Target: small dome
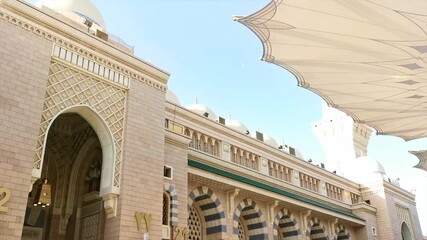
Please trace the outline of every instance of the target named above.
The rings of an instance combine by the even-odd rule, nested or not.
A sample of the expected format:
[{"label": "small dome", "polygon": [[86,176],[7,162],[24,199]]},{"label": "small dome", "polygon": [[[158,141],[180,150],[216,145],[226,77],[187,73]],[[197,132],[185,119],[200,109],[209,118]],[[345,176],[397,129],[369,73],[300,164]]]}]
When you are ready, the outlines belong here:
[{"label": "small dome", "polygon": [[[263,142],[268,145],[272,147],[277,149],[279,146],[275,140],[270,136],[266,134],[263,134]],[[252,137],[256,139],[257,139],[256,136],[256,132],[252,133],[251,137]]]},{"label": "small dome", "polygon": [[176,105],[180,105],[180,102],[176,95],[169,89],[168,89],[166,93],[166,101],[170,102],[171,103]]},{"label": "small dome", "polygon": [[349,179],[359,183],[366,183],[371,182],[382,181],[386,174],[385,170],[381,163],[372,158],[368,157],[359,157],[357,159],[345,162],[342,162],[343,176]]},{"label": "small dome", "polygon": [[274,148],[278,148],[278,144],[277,143],[271,136],[265,134],[263,135],[264,143],[265,143],[270,146]]},{"label": "small dome", "polygon": [[189,110],[194,112],[198,114],[206,117],[211,120],[216,120],[217,118],[217,116],[212,110],[205,106],[201,104],[195,103],[197,104],[192,104],[185,107],[186,108]]},{"label": "small dome", "polygon": [[304,157],[302,153],[300,153],[302,152],[297,149],[295,149],[295,156],[300,159],[304,159]]},{"label": "small dome", "polygon": [[94,4],[89,0],[40,0],[34,5],[39,6],[44,6],[56,11],[63,15],[68,17],[73,20],[79,19],[77,17],[83,18],[87,18],[93,21],[93,23],[99,26],[103,29],[105,29],[105,22],[101,14]]},{"label": "small dome", "polygon": [[[302,153],[297,149],[287,145],[283,144],[278,147],[279,149],[280,150],[284,152],[295,156],[296,157],[300,159],[304,159],[304,157]],[[290,149],[292,148],[293,150]]]},{"label": "small dome", "polygon": [[356,164],[360,166],[363,170],[364,172],[369,173],[377,174],[378,173],[384,175],[386,175],[386,173],[384,168],[381,163],[374,159],[366,156],[362,157],[360,157],[356,159]]},{"label": "small dome", "polygon": [[236,120],[228,119],[226,119],[225,122],[225,126],[234,130],[241,133],[246,135],[249,132],[245,125],[240,122]]}]

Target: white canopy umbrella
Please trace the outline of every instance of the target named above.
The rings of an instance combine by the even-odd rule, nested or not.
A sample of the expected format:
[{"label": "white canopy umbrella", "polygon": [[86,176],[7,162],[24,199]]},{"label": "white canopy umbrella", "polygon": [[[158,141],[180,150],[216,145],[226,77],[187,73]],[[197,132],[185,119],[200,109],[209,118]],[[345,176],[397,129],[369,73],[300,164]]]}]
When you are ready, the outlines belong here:
[{"label": "white canopy umbrella", "polygon": [[296,76],[299,86],[309,89],[323,98],[328,104],[349,114],[354,120],[371,126],[380,134],[397,136],[407,140],[427,137],[427,2],[423,0],[408,0],[404,1],[394,0],[324,0],[320,1],[308,0],[272,0],[266,7],[248,17],[235,17],[235,19],[249,28],[257,35],[263,44],[264,52],[262,59],[285,68]]}]

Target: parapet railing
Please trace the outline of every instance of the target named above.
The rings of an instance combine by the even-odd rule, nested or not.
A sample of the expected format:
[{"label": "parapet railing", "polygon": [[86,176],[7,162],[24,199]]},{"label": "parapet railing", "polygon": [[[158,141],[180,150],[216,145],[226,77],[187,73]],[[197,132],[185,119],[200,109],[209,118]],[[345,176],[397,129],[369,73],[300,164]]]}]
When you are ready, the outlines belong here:
[{"label": "parapet railing", "polygon": [[213,137],[195,130],[187,127],[184,127],[184,135],[185,135],[191,138],[189,145],[190,148],[200,151],[213,156],[220,157],[220,149],[221,141]]},{"label": "parapet railing", "polygon": [[338,186],[340,184],[333,184],[333,178],[324,179],[312,176],[305,168],[293,168],[286,165],[286,159],[284,158],[278,160],[274,159],[268,159],[264,157],[235,144],[229,144],[225,142],[207,134],[202,131],[193,129],[176,123],[166,119],[165,123],[165,127],[187,136],[191,139],[189,144],[189,148],[233,163],[240,166],[254,170],[277,180],[285,182],[319,194],[343,203],[354,204],[361,202],[361,196],[353,192]]},{"label": "parapet railing", "polygon": [[325,184],[326,188],[326,192],[328,197],[335,199],[339,201],[342,201],[343,199],[343,194],[344,190],[343,189],[329,183],[327,183]]},{"label": "parapet railing", "polygon": [[231,146],[231,160],[232,162],[245,167],[250,168],[254,170],[258,170],[259,168],[259,164],[260,156],[246,150],[240,148],[236,146]]},{"label": "parapet railing", "polygon": [[269,176],[282,180],[286,182],[291,182],[292,178],[292,172],[293,172],[292,168],[290,168],[284,165],[271,160],[268,160],[269,174]]},{"label": "parapet railing", "polygon": [[319,186],[320,180],[316,178],[310,176],[310,175],[300,172],[299,176],[300,182],[300,186],[304,188],[315,192],[319,192]]}]

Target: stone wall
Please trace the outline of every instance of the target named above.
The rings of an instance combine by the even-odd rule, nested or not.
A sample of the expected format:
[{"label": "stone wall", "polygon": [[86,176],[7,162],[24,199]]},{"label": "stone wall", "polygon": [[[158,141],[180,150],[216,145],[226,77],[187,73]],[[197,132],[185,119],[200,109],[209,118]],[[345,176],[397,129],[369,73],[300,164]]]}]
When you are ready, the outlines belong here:
[{"label": "stone wall", "polygon": [[0,239],[21,239],[23,225],[29,190],[36,145],[48,74],[52,47],[52,43],[43,38],[10,23],[0,18],[0,143],[0,186],[11,190],[11,197],[5,205],[9,210],[5,213],[0,213]]}]

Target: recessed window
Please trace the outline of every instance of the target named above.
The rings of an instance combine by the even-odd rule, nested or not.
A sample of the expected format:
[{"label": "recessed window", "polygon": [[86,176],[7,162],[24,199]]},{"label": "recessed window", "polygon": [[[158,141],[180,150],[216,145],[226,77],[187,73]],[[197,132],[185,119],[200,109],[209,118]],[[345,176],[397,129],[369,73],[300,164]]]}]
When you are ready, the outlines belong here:
[{"label": "recessed window", "polygon": [[170,179],[172,179],[173,173],[172,173],[173,171],[171,166],[164,165],[164,177]]},{"label": "recessed window", "polygon": [[377,236],[376,228],[375,227],[371,227],[372,233],[373,236]]}]

